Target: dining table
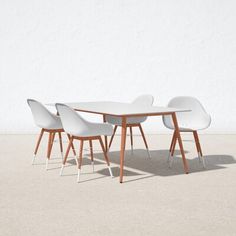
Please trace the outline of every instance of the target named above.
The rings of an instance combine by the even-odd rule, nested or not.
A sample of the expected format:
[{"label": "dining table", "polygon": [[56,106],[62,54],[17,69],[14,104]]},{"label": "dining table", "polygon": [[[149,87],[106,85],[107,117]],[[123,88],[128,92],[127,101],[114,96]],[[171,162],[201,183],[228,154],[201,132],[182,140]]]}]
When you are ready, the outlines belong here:
[{"label": "dining table", "polygon": [[[76,111],[89,113],[98,114],[103,116],[103,122],[106,122],[106,116],[109,115],[117,117],[120,117],[122,121],[121,126],[121,133],[120,156],[120,169],[119,182],[121,183],[123,182],[124,172],[123,173],[124,167],[125,151],[127,123],[127,119],[131,117],[138,117],[147,116],[145,117],[154,116],[162,116],[167,115],[171,116],[173,123],[174,131],[179,145],[180,151],[182,158],[184,171],[187,175],[189,173],[189,169],[188,164],[186,160],[185,153],[181,136],[177,117],[177,113],[183,112],[187,112],[191,111],[188,108],[182,109],[172,107],[156,106],[149,106],[139,105],[130,103],[107,101],[94,101],[92,102],[72,102],[64,103]],[[107,152],[108,146],[107,138],[105,135],[105,146]],[[54,104],[47,104],[50,105],[56,105]]]}]

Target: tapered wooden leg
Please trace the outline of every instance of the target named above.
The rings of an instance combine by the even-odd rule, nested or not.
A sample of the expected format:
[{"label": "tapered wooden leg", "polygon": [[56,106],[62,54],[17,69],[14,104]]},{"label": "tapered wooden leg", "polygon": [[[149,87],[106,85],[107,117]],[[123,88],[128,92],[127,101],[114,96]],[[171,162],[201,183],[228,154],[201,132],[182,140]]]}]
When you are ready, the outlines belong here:
[{"label": "tapered wooden leg", "polygon": [[145,144],[146,149],[148,149],[148,145],[143,131],[141,124],[138,125],[140,126],[138,126],[140,130],[143,140]]},{"label": "tapered wooden leg", "polygon": [[118,126],[116,125],[115,125],[112,136],[111,137],[108,148],[110,149],[112,142],[116,132]]},{"label": "tapered wooden leg", "polygon": [[105,160],[108,166],[110,166],[109,160],[107,154],[105,150],[105,147],[102,141],[101,137],[100,136],[99,140],[102,150],[104,154]]},{"label": "tapered wooden leg", "polygon": [[131,146],[131,150],[133,154],[133,138],[132,127],[130,125],[130,136]]},{"label": "tapered wooden leg", "polygon": [[83,142],[85,141],[81,140],[80,143],[80,149],[79,156],[78,169],[77,182],[81,181],[80,180],[80,176],[81,170],[82,161],[83,147]]},{"label": "tapered wooden leg", "polygon": [[200,154],[202,156],[203,156],[201,147],[198,135],[197,131],[193,131],[193,133],[194,137],[197,150]]},{"label": "tapered wooden leg", "polygon": [[123,175],[124,159],[125,151],[126,135],[126,117],[122,117],[122,127],[121,142],[120,160],[120,183],[124,182],[123,181]]},{"label": "tapered wooden leg", "polygon": [[111,177],[113,177],[112,171],[111,171],[109,159],[106,151],[103,143],[101,137],[99,137],[99,141],[104,154],[105,159],[108,166],[109,172]]},{"label": "tapered wooden leg", "polygon": [[177,135],[175,135],[174,138],[171,151],[170,154],[172,157],[174,154],[174,153],[177,141]]},{"label": "tapered wooden leg", "polygon": [[90,151],[91,159],[92,163],[94,161],[93,154],[93,149],[92,140],[89,140]]},{"label": "tapered wooden leg", "polygon": [[[72,141],[72,145],[71,145],[74,156],[76,156],[76,153],[73,142]],[[67,134],[68,139],[70,140],[71,138],[69,134]]]},{"label": "tapered wooden leg", "polygon": [[[73,137],[70,137],[68,146],[63,160],[62,166],[60,171],[60,175],[62,175],[66,162],[69,154],[70,148],[72,147],[73,141]],[[77,163],[77,159],[76,159],[76,163]],[[76,155],[75,157],[76,158]]]},{"label": "tapered wooden leg", "polygon": [[50,157],[52,147],[53,133],[51,132],[49,132],[48,143],[47,153],[46,164],[46,171],[48,168],[48,164]]},{"label": "tapered wooden leg", "polygon": [[83,149],[83,145],[84,141],[82,140],[81,139],[80,144],[79,158],[78,167],[78,169],[81,169],[82,161]]},{"label": "tapered wooden leg", "polygon": [[60,149],[61,153],[63,153],[63,149],[62,140],[61,132],[58,132],[59,140],[60,145]]},{"label": "tapered wooden leg", "polygon": [[69,154],[70,148],[72,147],[73,143],[73,137],[70,137],[69,143],[64,157],[63,164],[64,165],[65,165]]},{"label": "tapered wooden leg", "polygon": [[[173,146],[175,139],[175,132],[174,130],[173,134],[170,147],[169,150],[167,161],[169,163],[170,164],[170,161],[172,160],[170,160],[173,147]],[[171,166],[169,164],[169,167]]]},{"label": "tapered wooden leg", "polygon": [[52,134],[53,133],[49,132],[48,142],[47,153],[47,159],[51,158],[50,157],[50,151],[52,138]]},{"label": "tapered wooden leg", "polygon": [[182,141],[179,128],[177,120],[176,115],[175,113],[172,113],[172,119],[174,124],[176,135],[176,136],[178,140],[179,145],[182,157],[183,164],[184,166],[184,170],[187,175],[189,172],[188,166],[185,156],[185,154]]},{"label": "tapered wooden leg", "polygon": [[44,133],[44,129],[41,129],[41,131],[36,145],[33,158],[32,159],[32,166],[34,164],[35,158],[38,151],[39,146],[42,139],[43,133]]},{"label": "tapered wooden leg", "polygon": [[[105,149],[107,153],[108,150],[108,143],[107,136],[104,136],[105,140]],[[103,120],[104,124],[106,121],[106,117],[107,116],[103,115]]]},{"label": "tapered wooden leg", "polygon": [[50,159],[52,149],[55,136],[55,132],[54,131],[51,135],[51,144],[50,148],[49,155],[48,159]]},{"label": "tapered wooden leg", "polygon": [[172,166],[174,153],[175,151],[175,147],[177,142],[177,138],[176,133],[175,131],[173,137],[173,142],[171,147],[171,151],[170,151],[168,160],[169,168],[173,167]]},{"label": "tapered wooden leg", "polygon": [[176,143],[177,143],[177,136],[175,136],[175,137],[172,148],[170,155],[173,156],[174,156]]},{"label": "tapered wooden leg", "polygon": [[149,151],[148,145],[143,131],[141,124],[138,125],[138,126],[140,130],[144,143],[147,150],[147,151],[149,158],[151,157]]},{"label": "tapered wooden leg", "polygon": [[175,138],[175,130],[173,133],[171,144],[169,150],[170,154],[171,153],[173,145]]},{"label": "tapered wooden leg", "polygon": [[197,131],[193,131],[193,133],[195,141],[196,146],[198,153],[199,161],[203,161],[202,162],[204,168],[206,167],[204,158],[203,156],[201,147]]},{"label": "tapered wooden leg", "polygon": [[43,135],[44,131],[42,128],[38,139],[34,153],[34,155],[36,155],[38,151],[39,146]]},{"label": "tapered wooden leg", "polygon": [[93,170],[94,173],[94,162],[93,153],[93,149],[92,140],[89,140],[90,152],[91,158],[91,162]]}]

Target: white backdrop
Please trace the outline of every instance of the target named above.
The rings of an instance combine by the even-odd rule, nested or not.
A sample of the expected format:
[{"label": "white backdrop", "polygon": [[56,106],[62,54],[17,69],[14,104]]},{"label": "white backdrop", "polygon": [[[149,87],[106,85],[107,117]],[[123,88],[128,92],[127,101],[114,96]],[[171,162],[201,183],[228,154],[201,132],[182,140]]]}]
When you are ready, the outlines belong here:
[{"label": "white backdrop", "polygon": [[[205,133],[235,133],[236,127],[236,1],[232,0],[129,0],[20,0],[0,0],[0,99],[1,103],[0,120],[0,133],[31,133],[37,130],[33,124],[31,115],[26,103],[26,98],[35,98],[45,103],[50,102],[109,100],[120,101],[130,101],[139,94],[148,93],[155,95],[155,105],[166,105],[172,96],[185,95],[191,95],[200,99],[212,117],[212,126]],[[159,118],[150,118],[145,125],[145,133],[162,133],[166,132]],[[94,116],[93,120],[102,119]]]}]

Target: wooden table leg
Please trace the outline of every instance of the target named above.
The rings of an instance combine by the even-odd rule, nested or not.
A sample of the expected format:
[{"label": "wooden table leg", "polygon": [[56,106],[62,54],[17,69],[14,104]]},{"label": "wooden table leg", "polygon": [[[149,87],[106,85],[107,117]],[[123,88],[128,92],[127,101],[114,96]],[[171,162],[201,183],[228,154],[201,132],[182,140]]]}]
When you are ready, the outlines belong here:
[{"label": "wooden table leg", "polygon": [[120,158],[120,183],[124,182],[123,181],[123,175],[124,159],[125,151],[126,135],[126,130],[127,132],[126,123],[126,117],[122,117],[122,127],[121,142]]},{"label": "wooden table leg", "polygon": [[[108,150],[108,145],[107,136],[104,136],[105,140],[105,149],[107,153]],[[106,120],[106,115],[103,115],[103,121],[105,124]]]},{"label": "wooden table leg", "polygon": [[175,130],[175,134],[178,140],[179,145],[182,157],[184,168],[185,173],[188,174],[189,172],[188,166],[185,156],[185,154],[182,141],[179,128],[177,120],[176,115],[175,113],[172,113],[172,119],[174,124]]}]

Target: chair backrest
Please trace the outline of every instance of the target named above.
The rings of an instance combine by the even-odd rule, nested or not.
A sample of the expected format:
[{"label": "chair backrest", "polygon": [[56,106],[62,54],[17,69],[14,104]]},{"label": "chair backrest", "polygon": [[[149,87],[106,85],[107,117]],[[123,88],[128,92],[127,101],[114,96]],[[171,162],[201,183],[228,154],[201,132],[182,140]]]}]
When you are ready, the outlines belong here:
[{"label": "chair backrest", "polygon": [[56,120],[56,116],[49,111],[44,105],[37,101],[33,99],[27,99],[27,102],[30,108],[36,125],[43,128],[49,127],[53,124],[54,124]]},{"label": "chair backrest", "polygon": [[[179,126],[180,127],[188,129],[203,129],[207,128],[210,124],[211,123],[211,119],[210,117],[205,110],[203,106],[197,98],[185,96],[181,96],[179,97],[172,98],[168,105],[168,107],[189,109],[192,111],[186,112],[181,112],[177,113],[178,122]],[[173,124],[171,116],[163,116],[163,121],[165,126],[169,128],[173,128]]]},{"label": "chair backrest", "polygon": [[143,95],[139,96],[131,103],[139,105],[140,103],[140,105],[151,106],[153,104],[154,98],[152,95]]},{"label": "chair backrest", "polygon": [[82,135],[85,132],[89,129],[89,122],[88,122],[81,117],[77,112],[70,107],[64,104],[58,103],[56,104],[56,108],[60,116],[63,127],[63,128],[65,131],[67,133],[72,135],[76,133],[77,135],[80,134]]},{"label": "chair backrest", "polygon": [[[133,104],[140,106],[152,106],[154,99],[155,98],[151,95],[141,95],[137,97],[132,103]],[[146,116],[142,117],[137,117],[136,119],[138,124],[139,123],[144,122],[147,118]]]}]

